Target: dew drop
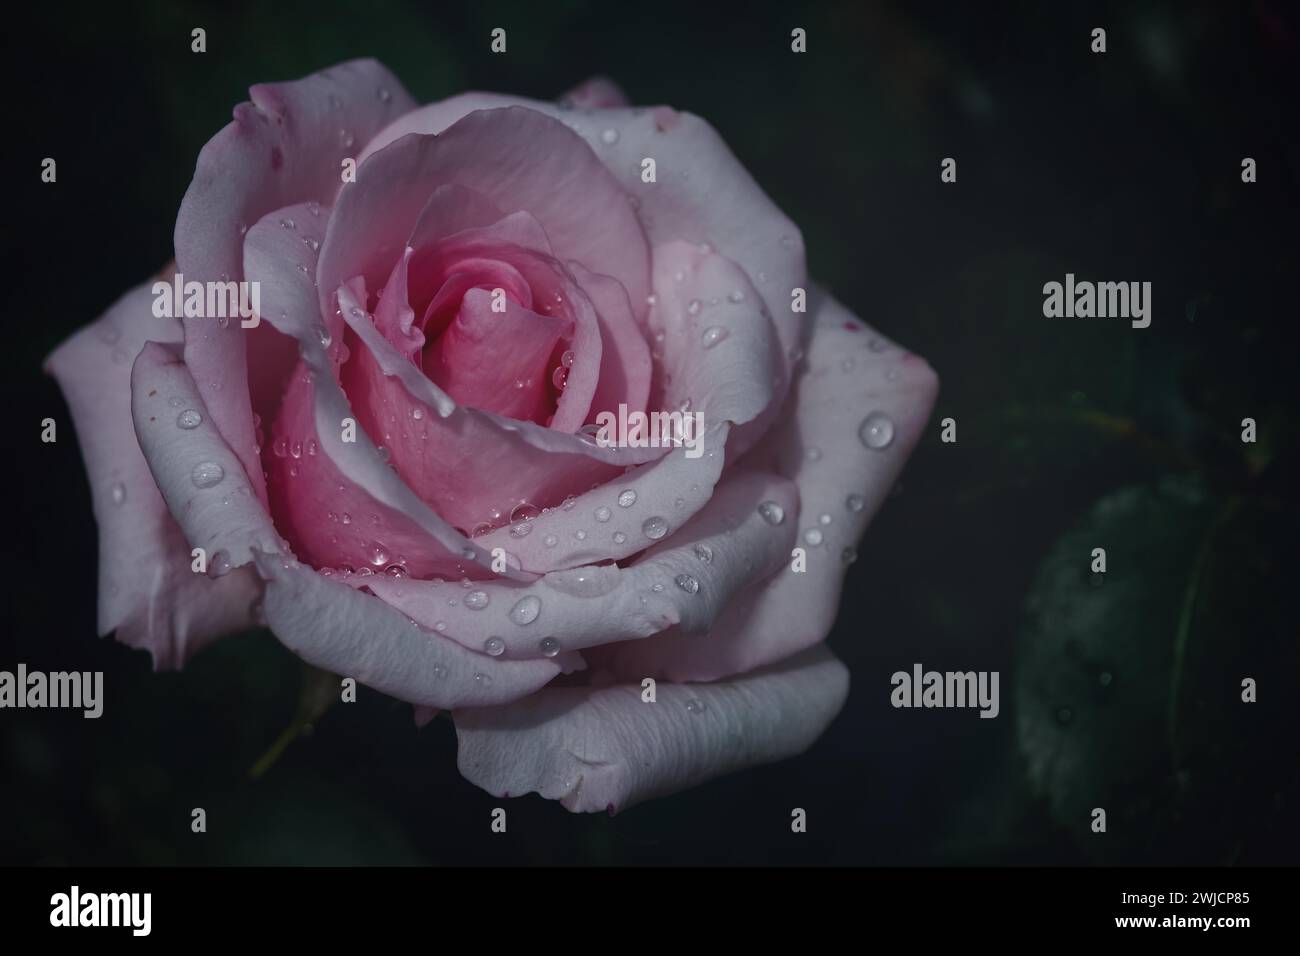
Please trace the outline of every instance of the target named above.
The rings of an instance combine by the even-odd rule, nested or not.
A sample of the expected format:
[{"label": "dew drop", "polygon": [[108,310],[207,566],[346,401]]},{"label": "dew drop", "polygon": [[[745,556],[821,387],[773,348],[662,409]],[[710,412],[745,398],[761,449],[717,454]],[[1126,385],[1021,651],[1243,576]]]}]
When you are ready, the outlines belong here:
[{"label": "dew drop", "polygon": [[814,547],[820,546],[823,541],[823,533],[817,528],[810,528],[805,531],[804,539],[807,544]]},{"label": "dew drop", "polygon": [[704,330],[701,336],[702,347],[709,350],[728,337],[729,331],[725,327],[719,326],[712,326]]},{"label": "dew drop", "polygon": [[611,511],[608,507],[602,506],[594,510],[594,517],[597,522],[604,523],[609,521],[611,517]]},{"label": "dew drop", "polygon": [[606,145],[612,145],[618,142],[620,134],[616,129],[608,128],[601,132],[600,137],[601,142]]},{"label": "dew drop", "polygon": [[637,494],[635,490],[631,489],[625,489],[618,495],[617,504],[623,508],[628,508],[635,504],[637,500]]},{"label": "dew drop", "polygon": [[177,426],[186,430],[191,430],[198,427],[203,422],[203,416],[196,410],[192,409],[188,409],[181,412],[177,418]]},{"label": "dew drop", "polygon": [[474,590],[467,594],[464,599],[464,605],[472,610],[480,610],[488,606],[490,599],[488,594],[482,590]]},{"label": "dew drop", "polygon": [[691,575],[683,573],[675,576],[674,580],[677,586],[688,593],[693,594],[698,593],[700,586],[698,580]]},{"label": "dew drop", "polygon": [[535,595],[527,595],[516,602],[509,612],[509,617],[516,625],[525,626],[536,620],[541,610],[541,600]]},{"label": "dew drop", "polygon": [[558,537],[554,534],[547,534],[543,540],[544,545],[549,548],[552,548],[556,546],[558,542]]},{"label": "dew drop", "polygon": [[191,481],[196,487],[206,489],[219,484],[225,476],[224,468],[218,462],[206,461],[196,465],[191,473]]},{"label": "dew drop", "polygon": [[859,513],[863,511],[865,507],[865,500],[863,496],[859,494],[850,494],[846,499],[845,503],[846,507],[850,512]]},{"label": "dew drop", "polygon": [[505,643],[502,638],[495,636],[491,636],[484,642],[484,650],[489,656],[497,657],[503,654],[505,650]]},{"label": "dew drop", "polygon": [[208,575],[215,578],[223,577],[232,570],[232,565],[228,553],[223,550],[217,550],[212,556],[208,568]]},{"label": "dew drop", "polygon": [[693,316],[699,314],[702,308],[701,300],[697,299],[693,299],[688,303],[687,312]]},{"label": "dew drop", "polygon": [[662,538],[668,533],[668,523],[664,518],[657,516],[653,516],[646,519],[642,525],[642,531],[648,539],[657,540]]},{"label": "dew drop", "polygon": [[116,483],[110,488],[111,499],[114,505],[119,506],[123,504],[126,498],[126,489],[124,484],[120,483]]},{"label": "dew drop", "polygon": [[560,643],[555,637],[548,637],[541,640],[538,645],[541,653],[544,657],[553,658],[558,655],[560,648]]},{"label": "dew drop", "polygon": [[889,446],[894,436],[894,426],[891,420],[881,412],[873,412],[865,418],[859,428],[859,436],[862,442],[866,447],[878,450]]},{"label": "dew drop", "polygon": [[694,554],[699,560],[705,563],[711,563],[714,557],[713,550],[707,545],[699,543],[694,546]]},{"label": "dew drop", "polygon": [[687,711],[696,715],[704,713],[707,709],[707,705],[701,700],[696,697],[687,702],[686,707]]},{"label": "dew drop", "polygon": [[613,533],[612,539],[615,544],[623,544],[626,540],[626,534],[620,531]]},{"label": "dew drop", "polygon": [[855,549],[851,547],[847,547],[842,550],[841,556],[842,562],[847,565],[854,563],[857,559],[858,555]]},{"label": "dew drop", "polygon": [[770,525],[774,526],[779,525],[784,521],[785,515],[784,509],[780,505],[775,502],[769,501],[764,501],[758,507],[758,512],[763,519]]},{"label": "dew drop", "polygon": [[740,290],[733,290],[728,296],[728,300],[733,303],[739,303],[745,300],[745,294]]}]

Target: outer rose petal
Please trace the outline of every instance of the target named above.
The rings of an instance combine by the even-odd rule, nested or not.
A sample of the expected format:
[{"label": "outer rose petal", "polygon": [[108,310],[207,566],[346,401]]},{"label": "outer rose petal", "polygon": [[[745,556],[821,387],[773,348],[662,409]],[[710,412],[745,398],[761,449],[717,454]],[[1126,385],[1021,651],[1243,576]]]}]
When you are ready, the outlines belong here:
[{"label": "outer rose petal", "polygon": [[336,583],[295,561],[267,555],[257,555],[257,568],[267,581],[265,611],[268,624],[283,643],[308,662],[410,703],[437,708],[492,705],[514,700],[543,686],[561,671],[560,664],[549,660],[501,661],[465,649],[434,632],[425,630],[379,599]]},{"label": "outer rose petal", "polygon": [[[179,342],[179,322],[153,317],[150,285],[141,286],[121,297],[100,320],[76,333],[50,355],[44,368],[57,379],[68,401],[86,465],[99,532],[98,632],[103,635],[115,630],[123,643],[150,651],[156,670],[179,667],[198,650],[225,634],[241,630],[253,624],[251,609],[261,589],[255,576],[248,572],[214,580],[190,570],[189,547],[159,493],[136,438],[131,419],[131,363],[148,338]],[[170,408],[173,421],[180,409]]]},{"label": "outer rose petal", "polygon": [[[235,107],[234,120],[208,142],[200,153],[193,180],[181,204],[175,230],[176,260],[187,281],[240,280],[243,276],[242,230],[278,208],[313,201],[329,205],[341,185],[340,159],[355,155],[380,128],[416,105],[388,70],[373,60],[355,60],[292,82],[256,85],[249,90],[252,101]],[[261,470],[256,453],[247,379],[244,330],[233,320],[223,329],[211,318],[186,318],[185,357],[215,424],[243,463],[255,491],[264,498]]]},{"label": "outer rose petal", "polygon": [[[705,641],[674,630],[642,642],[611,646],[593,660],[593,668],[609,667],[620,680],[660,675],[676,681],[711,681],[772,662],[823,640],[833,623],[847,567],[843,550],[853,548],[897,479],[930,414],[939,387],[936,374],[922,359],[885,342],[827,294],[819,292],[809,304],[817,319],[805,367],[792,395],[793,413],[744,460],[747,465],[769,469],[795,480],[801,502],[800,543],[807,551],[807,571],[795,574],[787,565],[777,575],[734,600]],[[857,432],[866,415],[879,410],[893,422],[892,442],[882,450],[865,447]],[[810,545],[803,534],[814,528],[821,536],[820,545]],[[821,452],[815,460],[807,454],[811,448]],[[829,515],[832,522],[822,525],[820,515]],[[850,494],[861,498],[848,505]]]},{"label": "outer rose petal", "polygon": [[629,105],[629,101],[621,88],[607,77],[598,75],[590,78],[580,85],[575,87],[559,98],[559,102],[574,108],[586,109],[593,108],[610,108],[625,107]]},{"label": "outer rose petal", "polygon": [[[603,565],[552,572],[526,587],[490,581],[480,583],[473,592],[443,583],[388,578],[381,575],[351,578],[349,584],[363,586],[426,627],[434,628],[474,651],[494,637],[502,642],[504,659],[543,657],[542,640],[550,638],[567,650],[582,650],[611,642],[644,638],[678,624],[688,634],[706,632],[736,593],[755,580],[767,576],[788,559],[799,507],[793,483],[774,475],[736,470],[719,486],[706,507],[690,521],[653,544],[629,566]],[[636,535],[641,547],[650,542],[639,528]],[[592,522],[590,534],[609,534]],[[775,526],[766,515],[785,514]],[[479,603],[471,605],[466,596],[478,593]]]},{"label": "outer rose petal", "polygon": [[516,703],[497,708],[457,710],[454,714],[459,743],[458,768],[469,781],[499,797],[535,791],[575,812],[617,811],[652,797],[675,792],[721,775],[802,753],[822,733],[841,708],[848,690],[848,670],[822,645],[782,663],[724,683],[691,686],[659,684],[655,703],[642,702],[640,684],[593,688],[549,688]]},{"label": "outer rose petal", "polygon": [[[282,549],[281,541],[264,506],[252,492],[238,459],[212,421],[177,347],[151,342],[144,346],[131,371],[131,413],[140,447],[159,490],[191,546],[204,548],[214,572],[250,563],[254,549],[274,554]],[[197,427],[182,427],[177,420],[181,411],[194,411],[202,417]]]}]

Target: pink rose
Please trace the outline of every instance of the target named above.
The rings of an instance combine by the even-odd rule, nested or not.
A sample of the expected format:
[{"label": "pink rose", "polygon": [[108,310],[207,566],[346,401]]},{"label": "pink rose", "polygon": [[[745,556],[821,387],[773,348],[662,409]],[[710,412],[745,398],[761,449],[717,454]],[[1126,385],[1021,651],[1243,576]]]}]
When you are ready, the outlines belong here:
[{"label": "pink rose", "polygon": [[[172,668],[221,635],[262,622],[304,660],[416,705],[418,717],[453,711],[463,775],[496,795],[538,792],[576,811],[616,808],[807,748],[836,715],[847,694],[848,672],[824,645],[855,543],[895,480],[928,417],[938,380],[926,363],[882,339],[806,278],[801,233],[756,186],[709,124],[669,108],[631,109],[608,81],[591,81],[558,104],[474,93],[419,107],[378,62],[356,60],[294,82],[258,86],[202,152],[175,226],[175,268],[185,283],[247,282],[259,292],[257,316],[159,318],[164,291],[146,282],[61,346],[47,361],[70,403],[90,475],[101,538],[99,627]],[[685,409],[704,425],[693,446],[609,445],[592,437],[602,411],[626,415]]]}]

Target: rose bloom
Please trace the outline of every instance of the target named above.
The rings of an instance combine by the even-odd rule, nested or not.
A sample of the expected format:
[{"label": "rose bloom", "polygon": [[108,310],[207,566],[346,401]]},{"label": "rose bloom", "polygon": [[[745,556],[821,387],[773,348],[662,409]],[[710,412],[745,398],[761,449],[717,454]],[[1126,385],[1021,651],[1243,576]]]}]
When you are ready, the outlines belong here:
[{"label": "rose bloom", "polygon": [[[615,810],[728,772],[803,752],[833,720],[847,695],[848,671],[824,645],[858,538],[895,481],[931,411],[938,379],[925,362],[882,338],[807,279],[800,230],[766,197],[706,121],[665,107],[631,108],[611,82],[593,79],[556,104],[474,92],[420,107],[381,64],[349,61],[296,82],[259,85],[202,151],[175,224],[175,263],[160,280],[260,283],[260,322],[246,329],[238,317],[157,317],[151,279],[56,349],[46,364],[66,394],[87,466],[100,535],[99,627],[172,669],[220,636],[263,623],[303,660],[415,705],[418,722],[451,711],[462,775],[497,796],[538,792],[574,811]],[[598,415],[683,409],[703,416],[700,450],[593,441]]]}]

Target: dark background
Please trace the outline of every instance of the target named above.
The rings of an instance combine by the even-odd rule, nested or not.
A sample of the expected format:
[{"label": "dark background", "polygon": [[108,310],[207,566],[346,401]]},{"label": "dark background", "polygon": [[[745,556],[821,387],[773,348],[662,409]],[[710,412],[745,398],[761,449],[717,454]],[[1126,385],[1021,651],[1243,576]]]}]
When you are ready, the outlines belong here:
[{"label": "dark background", "polygon": [[[336,5],[166,2],[88,7],[42,2],[8,30],[6,288],[7,542],[0,668],[105,670],[106,714],[95,722],[65,711],[0,711],[0,863],[833,863],[1297,863],[1300,784],[1300,656],[1291,599],[1297,570],[1296,279],[1296,15],[1282,3],[969,4],[617,3],[455,4],[373,0]],[[248,771],[288,727],[316,677],[264,631],[219,642],[182,672],[152,675],[147,655],[95,637],[96,548],[87,485],[62,398],[39,364],[57,343],[170,258],[173,221],[198,151],[255,82],[295,78],[349,57],[382,59],[420,101],[475,88],[552,98],[595,72],[612,75],[638,104],[667,103],[710,119],[773,199],[802,226],[812,272],[867,321],[928,359],[943,380],[934,420],[894,496],[864,538],[830,642],[853,672],[849,704],[807,755],[644,804],[618,816],[574,816],[535,796],[508,801],[509,834],[489,833],[491,797],[459,778],[450,721],[415,730],[410,708],[363,689],[358,704],[330,708],[256,780]],[[891,709],[889,674],[912,666],[1001,671],[1002,715]],[[1154,323],[1142,331],[1121,320],[1043,318],[1041,286],[1068,273],[1095,280],[1152,281]],[[62,441],[40,444],[39,419],[58,418]],[[1105,578],[1088,575],[1089,551],[1108,549]],[[938,420],[957,419],[959,443],[940,444]],[[808,809],[809,833],[789,832],[792,806]],[[958,159],[958,184],[939,183],[943,156]],[[488,52],[493,27],[508,29],[508,54]],[[42,157],[58,159],[57,185],[39,182]],[[207,808],[208,833],[190,833],[190,808]],[[792,27],[808,30],[808,54],[789,52]],[[1089,52],[1092,27],[1108,29],[1108,53]],[[1089,832],[1093,806],[1108,809],[1108,833]],[[1239,441],[1244,416],[1259,421],[1258,443]],[[1245,676],[1259,681],[1259,703],[1239,701]],[[1240,182],[1243,156],[1258,160],[1258,183]],[[193,27],[207,29],[208,53],[189,52]]]}]

